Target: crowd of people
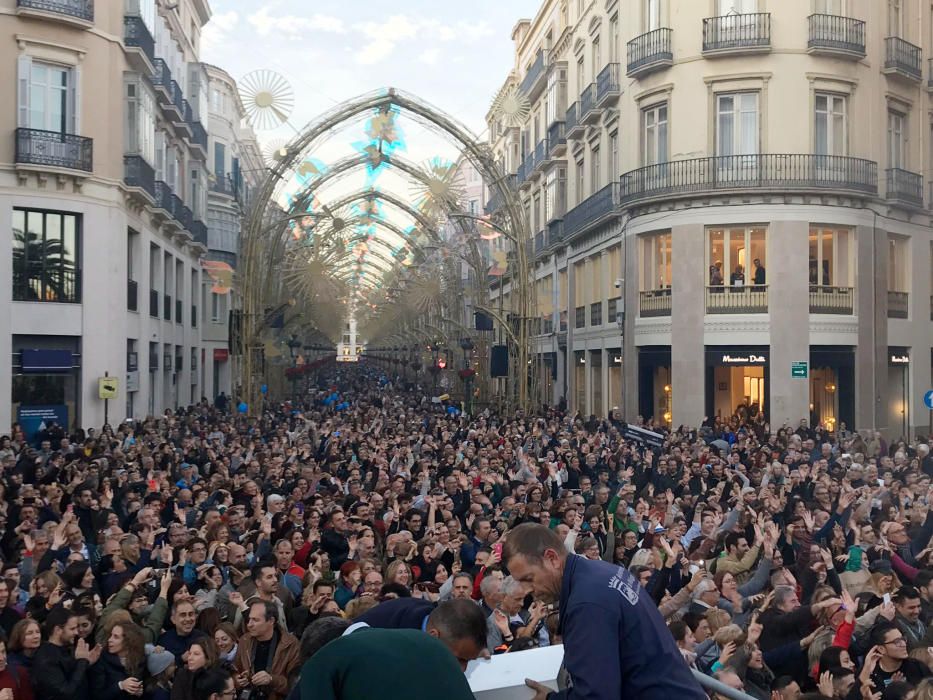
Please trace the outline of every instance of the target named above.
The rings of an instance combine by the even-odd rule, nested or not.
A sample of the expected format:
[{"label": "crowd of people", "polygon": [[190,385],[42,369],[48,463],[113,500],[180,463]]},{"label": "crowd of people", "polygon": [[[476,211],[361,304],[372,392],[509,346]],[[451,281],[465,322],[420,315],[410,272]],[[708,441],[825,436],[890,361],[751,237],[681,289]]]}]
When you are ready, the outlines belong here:
[{"label": "crowd of people", "polygon": [[[267,700],[366,697],[367,683],[379,682],[379,697],[404,697],[435,687],[451,698],[472,697],[462,672],[471,659],[561,643],[566,632],[559,597],[542,596],[531,579],[508,569],[509,533],[526,522],[547,526],[570,555],[607,562],[631,573],[641,587],[622,594],[650,600],[680,653],[677,663],[758,699],[933,700],[933,487],[933,458],[928,440],[885,442],[880,434],[830,433],[805,423],[777,428],[763,420],[711,420],[702,429],[665,431],[661,448],[630,437],[616,417],[586,420],[548,408],[536,415],[452,412],[374,361],[351,367],[325,367],[293,401],[268,405],[255,421],[207,402],[155,418],[70,435],[54,424],[28,440],[17,426],[0,440],[0,700],[69,700],[135,698],[166,700]],[[561,681],[572,688],[559,697],[620,697],[596,660],[578,656]],[[648,649],[631,648],[628,655],[660,678],[670,670],[653,666]]]}]

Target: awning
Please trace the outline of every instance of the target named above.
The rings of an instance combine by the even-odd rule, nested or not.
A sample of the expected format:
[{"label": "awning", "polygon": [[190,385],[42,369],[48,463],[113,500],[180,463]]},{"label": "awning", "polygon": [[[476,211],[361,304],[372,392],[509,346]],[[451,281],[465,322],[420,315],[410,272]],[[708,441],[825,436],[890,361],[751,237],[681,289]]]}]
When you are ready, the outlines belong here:
[{"label": "awning", "polygon": [[219,294],[225,294],[231,291],[234,271],[232,267],[227,263],[219,261],[203,260],[201,262],[202,270],[209,276],[213,283],[212,292]]}]

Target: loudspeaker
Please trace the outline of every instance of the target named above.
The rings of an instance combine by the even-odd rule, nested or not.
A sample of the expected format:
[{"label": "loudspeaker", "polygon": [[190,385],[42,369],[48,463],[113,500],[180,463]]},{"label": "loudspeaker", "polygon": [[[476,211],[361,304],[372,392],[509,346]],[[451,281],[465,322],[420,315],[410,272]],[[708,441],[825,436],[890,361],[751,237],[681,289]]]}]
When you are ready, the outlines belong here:
[{"label": "loudspeaker", "polygon": [[507,345],[497,345],[491,347],[490,366],[490,377],[504,377],[508,376],[508,368],[509,362]]},{"label": "loudspeaker", "polygon": [[479,331],[492,331],[494,328],[492,318],[484,313],[479,311],[474,312],[475,322],[475,329]]}]

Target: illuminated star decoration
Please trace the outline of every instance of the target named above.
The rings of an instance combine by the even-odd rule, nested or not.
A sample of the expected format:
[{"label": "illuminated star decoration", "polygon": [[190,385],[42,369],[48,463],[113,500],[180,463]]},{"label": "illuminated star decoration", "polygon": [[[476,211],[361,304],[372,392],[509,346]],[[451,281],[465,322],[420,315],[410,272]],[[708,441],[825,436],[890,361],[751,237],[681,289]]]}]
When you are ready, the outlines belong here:
[{"label": "illuminated star decoration", "polygon": [[352,144],[353,148],[366,157],[366,164],[367,186],[371,186],[389,164],[392,154],[396,151],[405,151],[406,147],[401,130],[397,123],[397,118],[400,112],[399,107],[392,106],[375,109],[373,115],[366,123],[364,131],[368,140]]},{"label": "illuminated star decoration", "polygon": [[520,127],[526,122],[531,110],[531,106],[528,96],[515,85],[511,85],[500,93],[493,103],[492,111],[496,118],[500,120],[506,128]]},{"label": "illuminated star decoration", "polygon": [[462,183],[457,179],[457,170],[451,162],[435,157],[430,160],[422,166],[417,184],[412,186],[412,195],[417,199],[419,209],[429,218],[438,219],[446,214],[449,210],[458,208],[463,195]]}]

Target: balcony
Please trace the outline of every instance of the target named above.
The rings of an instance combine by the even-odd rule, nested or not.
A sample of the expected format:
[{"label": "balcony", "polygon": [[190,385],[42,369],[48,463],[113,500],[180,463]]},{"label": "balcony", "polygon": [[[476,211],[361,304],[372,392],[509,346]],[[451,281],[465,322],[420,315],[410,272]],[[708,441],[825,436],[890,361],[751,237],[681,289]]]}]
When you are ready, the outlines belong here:
[{"label": "balcony", "polygon": [[923,204],[922,187],[923,189],[922,175],[898,168],[890,168],[886,170],[887,179],[886,200],[914,207],[922,208]]},{"label": "balcony", "polygon": [[585,125],[589,125],[598,123],[602,111],[597,107],[597,87],[596,83],[592,83],[583,90],[580,99],[580,121]]},{"label": "balcony", "polygon": [[582,329],[586,327],[586,306],[581,306],[575,308],[575,329]]},{"label": "balcony", "polygon": [[172,75],[168,66],[164,60],[160,58],[156,58],[153,62],[154,70],[151,80],[152,85],[156,91],[160,104],[163,104],[172,102],[172,90],[171,86],[172,80]]},{"label": "balcony", "polygon": [[547,245],[546,232],[540,231],[534,235],[534,254],[536,257],[543,253]]},{"label": "balcony", "polygon": [[887,317],[897,319],[908,319],[909,295],[907,292],[892,291],[889,290],[887,294],[888,300],[888,308]]},{"label": "balcony", "polygon": [[90,173],[93,169],[93,142],[91,138],[57,132],[25,128],[16,128],[15,159],[16,164],[57,168]]},{"label": "balcony", "polygon": [[711,157],[668,162],[644,167],[624,174],[621,179],[621,203],[626,204],[675,196],[690,196],[721,191],[744,191],[753,190],[776,192],[796,191],[807,192],[821,191],[848,194],[877,195],[877,165],[872,161],[852,157],[802,154],[760,154],[756,155]]},{"label": "balcony", "polygon": [[564,235],[568,239],[584,231],[594,227],[609,217],[616,214],[619,204],[619,183],[611,183],[569,211],[564,218]]},{"label": "balcony", "polygon": [[537,53],[534,61],[528,70],[520,85],[520,89],[528,98],[531,103],[534,103],[535,99],[541,91],[546,85],[547,62],[548,52],[544,49],[539,49]]},{"label": "balcony", "polygon": [[671,66],[673,61],[672,46],[672,36],[673,30],[669,28],[660,28],[641,35],[627,43],[627,77],[641,77],[651,73]]},{"label": "balcony", "polygon": [[191,309],[191,327],[196,329],[197,325],[197,306],[192,304]]},{"label": "balcony", "polygon": [[84,27],[92,26],[94,21],[94,0],[17,0],[17,15],[34,15],[42,19],[55,20]]},{"label": "balcony", "polygon": [[154,203],[153,207],[156,213],[169,220],[174,220],[176,213],[176,203],[177,199],[172,192],[171,188],[165,183],[157,180],[154,187]]},{"label": "balcony", "polygon": [[600,109],[610,107],[612,102],[618,98],[621,93],[620,78],[620,65],[617,63],[610,63],[603,68],[598,75],[596,83],[597,88],[596,105]]},{"label": "balcony", "polygon": [[173,371],[173,355],[166,351],[163,355],[163,369],[168,372]]},{"label": "balcony", "polygon": [[183,305],[181,299],[176,299],[175,304],[175,323],[181,325],[183,322],[182,313]]},{"label": "balcony", "polygon": [[145,194],[149,204],[155,199],[155,173],[154,168],[145,161],[145,159],[138,155],[124,155],[124,184],[129,188]]},{"label": "balcony", "polygon": [[565,122],[558,121],[551,124],[548,130],[547,142],[548,144],[548,152],[551,158],[557,159],[563,156],[566,152]]},{"label": "balcony", "polygon": [[603,326],[603,309],[602,302],[595,302],[590,305],[590,326],[595,327]]},{"label": "balcony", "polygon": [[193,119],[192,112],[189,102],[183,98],[180,108],[180,119],[174,122],[175,127],[180,136],[190,141],[193,137],[193,130],[192,123]]},{"label": "balcony", "polygon": [[564,238],[564,223],[563,219],[552,219],[547,226],[547,243],[549,247],[553,247],[563,242]]},{"label": "balcony", "polygon": [[172,297],[166,293],[163,298],[164,305],[163,312],[163,318],[166,320],[171,320],[172,316]]},{"label": "balcony", "polygon": [[809,30],[808,45],[808,53],[858,60],[866,55],[865,21],[840,16],[821,14],[815,14],[808,17]]},{"label": "balcony", "polygon": [[159,318],[159,294],[158,290],[150,289],[149,310],[149,315],[154,318]]},{"label": "balcony", "polygon": [[155,43],[152,35],[140,16],[126,15],[124,19],[124,43],[128,60],[134,70],[151,76],[155,69]]},{"label": "balcony", "polygon": [[193,215],[190,209],[182,203],[176,212],[176,217],[182,229],[192,234],[193,219]]},{"label": "balcony", "polygon": [[149,371],[157,371],[159,367],[159,357],[157,351],[150,351],[149,356]]},{"label": "balcony", "polygon": [[545,137],[537,143],[534,154],[534,168],[531,174],[533,177],[537,177],[543,174],[543,170],[549,163],[549,148],[547,138]]},{"label": "balcony", "polygon": [[708,314],[755,314],[768,312],[768,290],[767,285],[753,285],[755,286],[707,287],[706,294],[706,310]]},{"label": "balcony", "polygon": [[208,154],[208,135],[202,124],[198,120],[193,120],[187,124],[189,124],[191,135],[189,143],[192,147],[200,147],[203,157],[206,158]]},{"label": "balcony", "polygon": [[654,290],[644,291],[640,291],[639,308],[639,313],[642,318],[671,316],[672,302],[671,288],[663,288]]},{"label": "balcony", "polygon": [[82,278],[80,269],[74,269],[73,264],[66,268],[42,267],[42,259],[14,265],[13,270],[12,299],[16,301],[81,304],[81,286]]},{"label": "balcony", "polygon": [[127,309],[130,311],[138,311],[138,282],[129,278],[127,281]]},{"label": "balcony", "polygon": [[579,104],[575,102],[567,109],[565,120],[565,135],[567,139],[578,138],[582,136],[585,130],[584,126],[579,120]]},{"label": "balcony", "polygon": [[176,80],[170,80],[169,87],[170,98],[162,105],[169,119],[174,123],[180,122],[183,118],[184,110],[184,101],[183,94],[179,85]]},{"label": "balcony", "polygon": [[607,323],[619,323],[619,310],[621,299],[620,297],[609,298],[607,302],[607,316],[608,314]]},{"label": "balcony", "polygon": [[811,314],[825,314],[852,315],[854,311],[854,289],[850,287],[816,286],[811,285],[809,292],[809,309]]},{"label": "balcony", "polygon": [[889,37],[885,40],[885,62],[882,72],[893,77],[898,77],[911,82],[919,82],[922,78],[922,49],[898,37]]},{"label": "balcony", "polygon": [[208,246],[208,233],[207,226],[202,222],[196,219],[192,221],[190,232],[191,232],[195,243],[202,245],[206,250]]},{"label": "balcony", "polygon": [[227,174],[219,177],[213,176],[210,186],[211,192],[226,196],[232,198],[234,198],[236,194],[236,189],[231,175]]},{"label": "balcony", "polygon": [[703,20],[703,54],[710,55],[733,53],[757,53],[771,51],[771,13],[747,13],[745,14],[736,14],[707,18]]}]

